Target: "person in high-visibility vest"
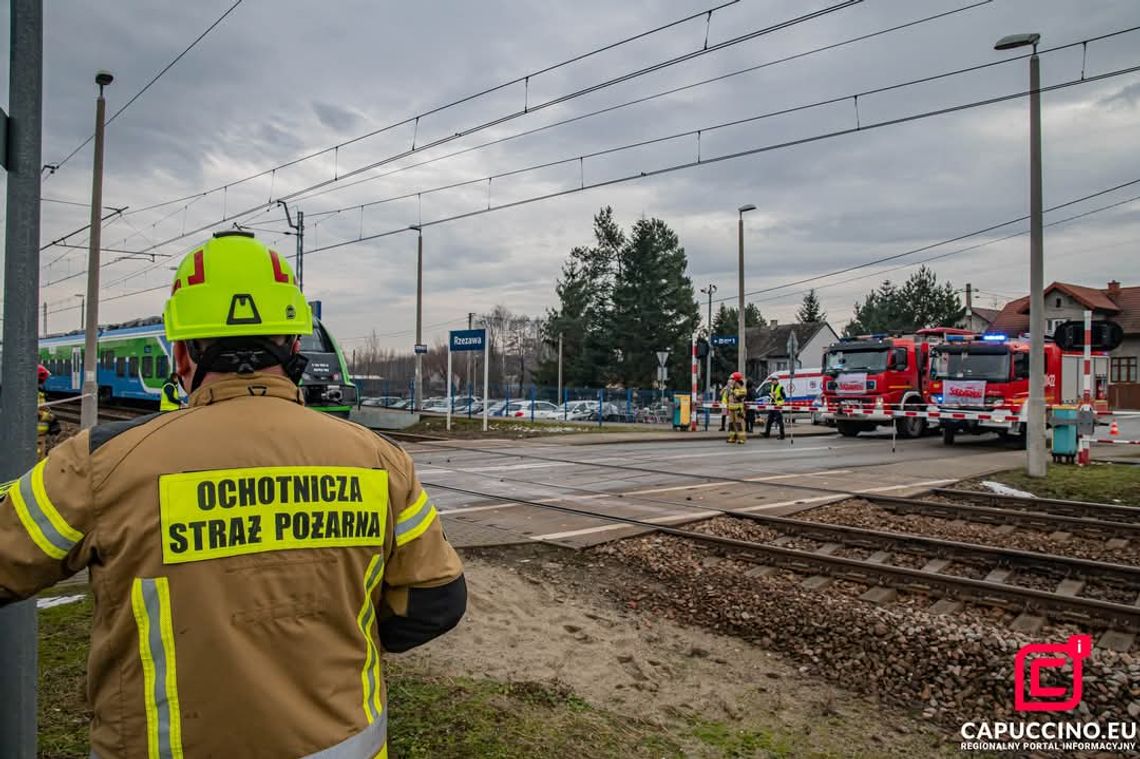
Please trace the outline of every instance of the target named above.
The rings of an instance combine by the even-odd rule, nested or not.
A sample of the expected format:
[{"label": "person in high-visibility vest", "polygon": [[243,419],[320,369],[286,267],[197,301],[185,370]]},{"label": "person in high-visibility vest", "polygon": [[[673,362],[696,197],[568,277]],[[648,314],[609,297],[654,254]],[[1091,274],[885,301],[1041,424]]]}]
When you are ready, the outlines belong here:
[{"label": "person in high-visibility vest", "polygon": [[728,416],[727,406],[728,408],[729,391],[731,380],[722,386],[720,394],[720,400],[721,422],[720,431],[725,433]]},{"label": "person in high-visibility vest", "polygon": [[743,376],[740,372],[734,372],[731,376],[727,391],[727,406],[730,418],[729,422],[730,430],[727,443],[745,444],[747,438],[744,427],[745,421],[744,409],[747,392]]},{"label": "person in high-visibility vest", "polygon": [[59,423],[50,407],[46,407],[45,382],[51,375],[50,371],[40,363],[37,368],[37,383],[38,387],[37,400],[37,459],[42,459],[46,456],[49,436],[57,434],[59,430]]},{"label": "person in high-visibility vest", "polygon": [[178,378],[176,373],[172,373],[163,386],[160,398],[160,411],[164,412],[182,409],[182,403],[178,387]]},{"label": "person in high-visibility vest", "polygon": [[779,381],[773,380],[770,384],[768,401],[770,405],[768,411],[763,435],[767,439],[770,435],[771,428],[775,424],[779,429],[779,440],[784,439],[785,435],[784,421],[782,411],[786,399],[785,392]]},{"label": "person in high-visibility vest", "polygon": [[95,603],[87,683],[91,705],[90,756],[100,759],[175,757],[291,757],[359,759],[387,756],[388,691],[382,675],[382,652],[405,652],[453,629],[464,614],[467,594],[461,561],[444,536],[441,519],[406,452],[362,426],[306,408],[298,383],[305,368],[299,338],[313,331],[313,317],[286,258],[244,232],[223,232],[194,249],[179,265],[164,311],[164,327],[181,384],[191,392],[186,410],[96,426],[63,442],[20,480],[0,486],[0,607],[29,597],[64,578],[89,568]]}]

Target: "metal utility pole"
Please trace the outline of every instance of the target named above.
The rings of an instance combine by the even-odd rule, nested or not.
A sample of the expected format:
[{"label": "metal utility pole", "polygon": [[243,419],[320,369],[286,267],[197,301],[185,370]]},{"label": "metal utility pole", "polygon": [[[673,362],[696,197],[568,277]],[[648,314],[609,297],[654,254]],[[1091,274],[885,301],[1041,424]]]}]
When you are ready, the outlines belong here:
[{"label": "metal utility pole", "polygon": [[[43,48],[43,0],[10,0],[11,31],[9,97],[10,117],[7,121],[6,144],[0,144],[0,162],[8,170],[7,184],[4,270],[3,337],[4,353],[0,380],[0,431],[0,481],[12,481],[34,466],[36,458],[37,389],[35,384],[37,303],[39,284],[40,200]],[[0,756],[13,759],[34,759],[37,753],[37,620],[35,599],[0,607],[0,719]]]},{"label": "metal utility pole", "polygon": [[712,311],[712,297],[718,288],[715,284],[709,283],[706,288],[701,288],[700,292],[708,294],[708,326],[709,344],[706,356],[706,394],[711,400],[711,364],[713,351],[712,340],[713,334]]},{"label": "metal utility pole", "polygon": [[423,402],[422,367],[422,354],[418,346],[422,345],[422,294],[423,272],[423,247],[422,228],[417,224],[409,227],[417,232],[417,279],[416,302],[416,331],[415,378],[414,395],[416,407],[422,407]]},{"label": "metal utility pole", "polygon": [[558,386],[557,393],[557,403],[560,404],[564,403],[563,392],[563,334],[560,332],[558,336],[558,369],[557,382]]},{"label": "metal utility pole", "polygon": [[[466,351],[466,396],[473,397],[472,390],[472,362],[471,351]],[[468,312],[468,330],[473,329],[473,322],[474,312]],[[470,408],[470,403],[467,407]]]},{"label": "metal utility pole", "polygon": [[995,50],[1005,50],[1032,45],[1033,52],[1029,60],[1030,88],[1029,140],[1030,154],[1030,363],[1029,394],[1026,406],[1027,419],[1026,424],[1027,473],[1031,477],[1045,477],[1047,468],[1045,422],[1044,376],[1045,372],[1044,343],[1045,320],[1044,315],[1043,220],[1040,94],[1040,71],[1037,50],[1040,35],[1035,33],[1005,36],[995,44]]},{"label": "metal utility pole", "polygon": [[297,210],[297,221],[294,223],[290,214],[289,208],[285,201],[277,200],[278,204],[282,206],[286,215],[288,226],[294,230],[294,235],[296,238],[296,276],[298,288],[303,292],[303,287],[304,267],[303,263],[304,247],[304,216],[302,211]]},{"label": "metal utility pole", "polygon": [[46,337],[48,333],[48,318],[47,303],[45,299],[42,305],[42,310],[43,314],[42,319],[42,334]]},{"label": "metal utility pole", "polygon": [[738,222],[738,364],[737,370],[746,378],[746,360],[747,356],[745,326],[744,265],[744,236],[743,213],[756,210],[756,205],[748,204],[738,208],[739,217]]},{"label": "metal utility pole", "polygon": [[98,410],[98,387],[96,369],[98,354],[97,340],[98,326],[98,298],[100,257],[105,108],[103,89],[113,81],[112,73],[100,70],[94,79],[100,90],[96,102],[96,120],[94,142],[94,165],[93,169],[85,325],[84,379],[83,377],[80,423],[81,429],[89,429],[97,424]]}]

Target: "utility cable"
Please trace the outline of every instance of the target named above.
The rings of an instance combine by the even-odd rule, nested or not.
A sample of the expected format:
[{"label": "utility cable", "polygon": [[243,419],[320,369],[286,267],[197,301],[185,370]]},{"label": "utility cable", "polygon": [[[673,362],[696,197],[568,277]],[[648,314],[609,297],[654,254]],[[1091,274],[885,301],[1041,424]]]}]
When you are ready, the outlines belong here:
[{"label": "utility cable", "polygon": [[[525,103],[523,108],[475,126],[463,129],[429,143],[414,145],[410,149],[389,157],[394,160],[491,128],[515,119],[664,69],[715,52],[749,41],[758,37],[788,28],[858,4],[864,0],[844,0],[838,3],[770,26],[759,28],[708,47],[697,49],[556,97],[537,104]],[[352,139],[314,152],[274,167],[210,189],[139,208],[133,213],[139,213],[225,190],[236,185],[274,174],[278,171],[321,156],[337,152],[341,148],[401,126],[415,124],[422,118],[497,89],[529,80],[533,76],[553,70],[588,55],[584,54],[578,58],[548,67],[534,74],[516,78],[512,81],[388,125]],[[310,191],[375,167],[367,166],[336,175],[333,179],[320,182],[292,193],[270,198],[269,206],[280,200],[289,200],[303,192]],[[694,19],[707,16],[707,10],[651,31],[651,33]],[[258,209],[259,205],[246,211],[229,216],[216,223],[223,223]],[[637,37],[610,44],[608,50],[649,33],[643,33]],[[711,9],[716,10],[733,3],[728,3]]]},{"label": "utility cable", "polygon": [[[109,125],[186,55],[241,4],[242,0],[237,0],[217,19],[153,77],[122,106],[107,119],[105,124]],[[49,172],[45,179],[49,178],[95,138],[93,133],[84,141],[59,162],[48,166]]]}]

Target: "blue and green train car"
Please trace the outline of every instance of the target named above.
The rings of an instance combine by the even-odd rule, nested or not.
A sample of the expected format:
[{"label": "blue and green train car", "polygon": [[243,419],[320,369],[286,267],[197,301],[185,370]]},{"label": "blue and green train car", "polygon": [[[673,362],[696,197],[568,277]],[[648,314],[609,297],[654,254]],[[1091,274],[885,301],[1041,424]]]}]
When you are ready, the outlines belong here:
[{"label": "blue and green train car", "polygon": [[[98,340],[97,382],[101,401],[108,402],[152,403],[157,408],[162,387],[172,368],[171,346],[165,337],[161,318],[153,317],[100,328]],[[351,406],[356,402],[356,388],[350,379],[342,351],[326,328],[314,317],[314,332],[301,338],[301,352],[310,359],[301,383],[307,407],[347,417]],[[82,385],[82,369],[85,339],[82,330],[43,338],[39,342],[40,361],[52,372],[45,384],[47,394],[61,397],[79,393]]]}]

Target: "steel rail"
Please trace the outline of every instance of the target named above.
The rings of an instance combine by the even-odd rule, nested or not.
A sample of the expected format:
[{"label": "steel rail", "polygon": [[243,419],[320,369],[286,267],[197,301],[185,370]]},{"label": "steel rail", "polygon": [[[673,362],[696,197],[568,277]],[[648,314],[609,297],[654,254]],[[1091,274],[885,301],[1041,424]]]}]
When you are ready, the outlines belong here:
[{"label": "steel rail", "polygon": [[1057,618],[1140,633],[1140,607],[961,577],[800,550],[707,534],[618,515],[597,513],[572,507],[499,495],[438,483],[423,481],[424,486],[510,503],[515,503],[585,516],[595,519],[628,525],[701,542],[739,549],[765,557],[765,562],[799,571],[814,570],[845,579],[872,584],[881,584],[922,592],[940,591],[954,597],[963,596],[982,604],[1045,612]]}]

